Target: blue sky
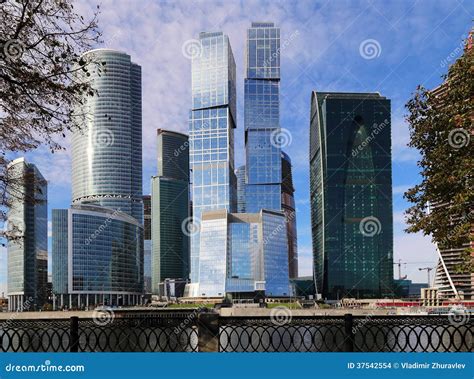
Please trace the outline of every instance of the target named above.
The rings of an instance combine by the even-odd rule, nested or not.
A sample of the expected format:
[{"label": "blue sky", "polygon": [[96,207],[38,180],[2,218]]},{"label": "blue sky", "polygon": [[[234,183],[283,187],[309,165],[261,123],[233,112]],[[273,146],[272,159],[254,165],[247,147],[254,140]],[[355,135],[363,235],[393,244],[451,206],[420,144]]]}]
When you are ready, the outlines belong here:
[{"label": "blue sky", "polygon": [[[419,272],[418,267],[435,266],[436,252],[428,236],[406,234],[403,213],[407,206],[402,192],[419,181],[416,152],[406,147],[409,136],[404,117],[404,105],[419,83],[430,89],[438,85],[448,66],[461,54],[462,42],[472,26],[474,3],[467,1],[330,1],[199,1],[103,0],[101,4],[100,26],[104,33],[102,47],[114,48],[128,52],[134,61],[142,66],[143,84],[144,192],[149,194],[150,178],[156,171],[156,128],[187,132],[187,117],[191,102],[191,62],[183,55],[182,48],[186,41],[196,38],[201,31],[222,31],[229,35],[237,65],[238,85],[238,124],[236,132],[236,167],[244,163],[243,128],[243,101],[244,53],[246,29],[252,21],[271,21],[280,26],[282,46],[281,57],[282,72],[281,87],[281,126],[291,131],[292,143],[285,149],[292,159],[296,194],[300,275],[309,275],[312,271],[309,196],[309,168],[308,157],[309,111],[311,91],[379,92],[392,100],[392,128],[394,231],[394,258],[409,263],[401,269],[414,281],[426,281],[426,272]],[[69,139],[58,139],[67,149],[53,155],[43,148],[26,155],[29,161],[37,164],[49,182],[49,209],[69,207],[71,197],[71,176]],[[4,247],[0,252],[0,291],[6,291],[6,253]],[[95,8],[97,1],[77,1],[76,9],[86,17]],[[368,43],[375,47],[375,53],[369,60],[363,49]]]}]

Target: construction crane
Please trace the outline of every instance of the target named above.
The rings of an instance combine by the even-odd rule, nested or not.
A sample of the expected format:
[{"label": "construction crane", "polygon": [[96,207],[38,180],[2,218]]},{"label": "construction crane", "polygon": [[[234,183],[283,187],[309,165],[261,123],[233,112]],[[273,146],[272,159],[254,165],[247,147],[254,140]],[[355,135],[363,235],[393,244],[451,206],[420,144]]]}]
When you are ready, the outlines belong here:
[{"label": "construction crane", "polygon": [[430,279],[430,272],[435,268],[431,267],[425,267],[423,268],[419,268],[419,272],[420,271],[426,270],[427,271],[428,285],[429,287],[431,282]]},{"label": "construction crane", "polygon": [[398,276],[399,280],[406,279],[407,277],[407,275],[406,275],[402,277],[401,272],[401,265],[404,264],[406,269],[407,262],[406,264],[406,262],[402,262],[402,261],[403,260],[399,259],[398,263],[393,263],[394,265],[398,265]]}]

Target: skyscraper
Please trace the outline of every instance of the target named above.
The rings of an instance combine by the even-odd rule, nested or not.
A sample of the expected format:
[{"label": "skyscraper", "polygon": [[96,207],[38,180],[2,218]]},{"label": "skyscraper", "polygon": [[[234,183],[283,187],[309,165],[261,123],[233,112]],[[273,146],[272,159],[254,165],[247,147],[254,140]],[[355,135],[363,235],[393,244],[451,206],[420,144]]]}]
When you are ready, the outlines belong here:
[{"label": "skyscraper", "polygon": [[290,278],[298,278],[298,264],[297,243],[296,212],[294,196],[295,189],[293,183],[291,158],[286,153],[282,151],[281,163],[282,167],[282,184],[281,188],[282,192],[281,195],[282,209],[284,213],[286,222],[286,227],[288,247],[288,256],[289,274]]},{"label": "skyscraper", "polygon": [[247,32],[246,63],[246,77],[244,82],[245,102],[244,106],[245,120],[246,172],[246,212],[258,212],[262,209],[281,210],[281,148],[279,140],[280,129],[279,112],[280,66],[280,29],[272,23],[253,22]]},{"label": "skyscraper", "polygon": [[390,100],[377,93],[329,93],[313,92],[311,100],[310,147],[310,186],[314,271],[317,291],[327,298],[336,299],[345,296],[375,298],[392,294],[393,272],[393,231],[392,208]]},{"label": "skyscraper", "polygon": [[152,290],[153,294],[159,294],[159,284],[166,279],[180,279],[187,280],[189,276],[189,234],[185,232],[190,222],[189,211],[189,144],[187,135],[173,131],[158,129],[157,133],[158,141],[158,175],[152,178],[152,201],[151,205],[152,211],[152,254],[151,258],[152,276]]},{"label": "skyscraper", "polygon": [[72,134],[72,204],[92,204],[119,210],[134,217],[141,223],[143,222],[142,185],[142,116],[141,93],[141,67],[133,62],[128,54],[110,49],[95,49],[84,54],[84,60],[91,56],[105,64],[105,73],[92,72],[93,87],[98,91],[98,96],[85,96],[85,103],[77,113],[84,115],[87,127]]},{"label": "skyscraper", "polygon": [[8,284],[7,293],[9,300],[9,311],[16,311],[41,309],[46,300],[47,278],[47,182],[34,164],[28,163],[23,157],[11,161],[7,168],[7,173],[11,186],[10,191],[11,195],[11,204],[7,216],[8,231],[7,236],[8,272],[7,270]]},{"label": "skyscraper", "polygon": [[236,209],[236,179],[234,171],[234,129],[236,125],[236,85],[235,62],[228,36],[220,32],[199,34],[200,48],[199,54],[194,55],[192,59],[192,106],[189,122],[190,164],[192,188],[193,218],[196,232],[191,234],[191,282],[199,282],[199,269],[200,237],[199,226],[202,212],[207,210],[224,209],[234,213]]},{"label": "skyscraper", "polygon": [[59,298],[59,306],[86,307],[98,304],[130,305],[142,302],[143,286],[143,228],[142,173],[141,67],[133,62],[128,54],[110,49],[96,49],[83,54],[84,59],[91,57],[104,65],[105,72],[91,72],[91,86],[99,92],[94,96],[85,96],[83,104],[77,110],[77,115],[83,115],[82,129],[74,131],[72,141],[72,209],[53,211],[53,291]]},{"label": "skyscraper", "polygon": [[152,289],[151,285],[152,281],[152,267],[151,263],[152,257],[152,237],[151,228],[152,220],[151,216],[152,212],[151,203],[151,195],[143,195],[144,217],[144,277],[144,290],[145,294],[152,294]]}]

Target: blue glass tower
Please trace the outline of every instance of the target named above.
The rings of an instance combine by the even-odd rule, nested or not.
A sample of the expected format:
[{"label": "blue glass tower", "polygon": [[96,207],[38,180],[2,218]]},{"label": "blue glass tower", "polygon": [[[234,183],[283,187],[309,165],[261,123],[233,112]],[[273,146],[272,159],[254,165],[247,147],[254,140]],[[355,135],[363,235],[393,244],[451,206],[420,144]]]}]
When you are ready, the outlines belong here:
[{"label": "blue glass tower", "polygon": [[46,301],[47,269],[47,182],[34,164],[28,162],[23,158],[18,158],[8,164],[7,173],[12,187],[10,191],[16,195],[11,197],[11,202],[7,217],[7,234],[8,269],[7,273],[8,279],[8,302],[9,311],[36,310],[41,308]]},{"label": "blue glass tower", "polygon": [[220,32],[213,33],[201,33],[199,37],[200,45],[200,52],[192,57],[192,107],[189,120],[190,164],[192,188],[193,216],[193,222],[198,227],[192,229],[197,231],[191,234],[191,251],[190,255],[191,281],[197,283],[199,276],[200,234],[199,229],[201,213],[208,210],[224,209],[234,213],[236,209],[236,179],[234,171],[234,129],[236,125],[236,85],[235,62],[228,36]]},{"label": "blue glass tower", "polygon": [[271,23],[253,22],[247,33],[245,96],[244,112],[245,116],[246,172],[246,212],[258,212],[262,209],[281,210],[281,147],[279,143],[280,126],[279,121],[280,56],[280,30]]},{"label": "blue glass tower", "polygon": [[90,79],[99,96],[85,96],[84,103],[77,112],[86,115],[86,126],[72,135],[72,204],[91,204],[115,209],[130,215],[143,223],[142,182],[142,126],[141,85],[141,67],[133,62],[128,54],[110,49],[96,49],[83,54],[84,60],[91,56],[104,64],[105,73],[92,72]]},{"label": "blue glass tower", "polygon": [[85,95],[76,112],[84,118],[85,123],[72,134],[72,209],[53,211],[53,242],[52,255],[53,289],[60,307],[87,308],[100,304],[119,305],[133,305],[143,301],[144,277],[144,263],[142,169],[141,67],[133,62],[128,54],[110,49],[97,49],[84,53],[84,60],[92,57],[103,64],[105,72],[92,72],[88,79],[98,92],[96,96]]}]

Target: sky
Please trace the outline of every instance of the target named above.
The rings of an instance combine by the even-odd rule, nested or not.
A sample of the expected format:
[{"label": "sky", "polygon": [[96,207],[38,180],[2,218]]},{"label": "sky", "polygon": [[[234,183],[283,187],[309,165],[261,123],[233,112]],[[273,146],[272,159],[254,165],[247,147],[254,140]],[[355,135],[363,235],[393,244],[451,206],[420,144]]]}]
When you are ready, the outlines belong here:
[{"label": "sky", "polygon": [[[299,267],[300,276],[312,275],[312,258],[309,195],[309,119],[311,91],[378,92],[392,101],[392,153],[394,229],[394,261],[402,260],[402,274],[416,282],[427,282],[426,271],[419,271],[419,267],[434,267],[437,261],[436,250],[429,237],[421,234],[406,234],[404,213],[409,205],[403,198],[403,192],[420,181],[417,152],[407,147],[410,132],[404,118],[407,112],[404,106],[419,84],[431,89],[440,84],[448,68],[462,52],[462,43],[472,26],[474,3],[466,0],[426,1],[343,1],[339,0],[311,1],[304,0],[270,1],[212,1],[102,0],[80,0],[74,8],[86,18],[100,4],[99,26],[103,32],[103,43],[96,47],[112,48],[127,52],[142,67],[143,129],[143,186],[145,195],[150,193],[150,177],[156,173],[156,128],[169,129],[187,133],[188,114],[191,104],[191,63],[185,48],[202,31],[221,31],[229,36],[237,66],[237,83],[238,109],[235,151],[235,168],[244,163],[243,125],[244,55],[246,30],[254,20],[272,22],[281,28],[281,127],[289,131],[291,143],[284,149],[292,158],[297,218]],[[48,181],[48,207],[51,221],[51,208],[68,208],[71,201],[71,185],[70,138],[57,139],[67,150],[53,154],[41,148],[26,155],[29,161],[36,164]],[[6,291],[6,249],[0,247],[0,292]],[[396,276],[399,268],[393,267]],[[52,246],[49,238],[49,253]]]}]

